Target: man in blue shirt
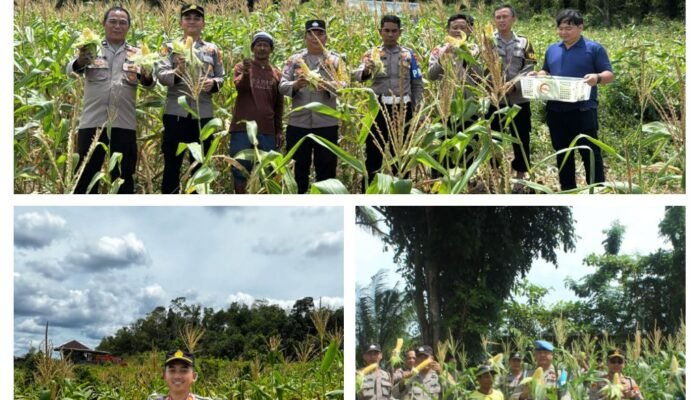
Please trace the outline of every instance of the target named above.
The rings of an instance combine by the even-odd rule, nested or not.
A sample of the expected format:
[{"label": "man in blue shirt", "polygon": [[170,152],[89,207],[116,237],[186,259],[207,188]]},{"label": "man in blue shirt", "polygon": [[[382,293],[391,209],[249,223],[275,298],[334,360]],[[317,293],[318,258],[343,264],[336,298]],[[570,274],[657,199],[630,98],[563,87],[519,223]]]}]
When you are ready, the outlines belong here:
[{"label": "man in blue shirt", "polygon": [[[552,45],[547,49],[542,70],[537,73],[538,77],[549,75],[582,78],[592,87],[589,100],[572,103],[549,101],[546,106],[547,121],[553,146],[556,151],[568,148],[577,135],[584,134],[596,139],[598,127],[597,114],[597,85],[611,83],[614,79],[611,64],[603,46],[596,42],[582,36],[583,18],[578,10],[566,9],[559,13],[556,19],[558,33],[562,41]],[[574,145],[589,147],[593,152],[593,161],[588,149],[578,149],[584,161],[587,183],[591,184],[605,181],[600,148],[586,139],[581,139]],[[563,153],[557,155],[561,190],[576,189],[575,153]]]}]

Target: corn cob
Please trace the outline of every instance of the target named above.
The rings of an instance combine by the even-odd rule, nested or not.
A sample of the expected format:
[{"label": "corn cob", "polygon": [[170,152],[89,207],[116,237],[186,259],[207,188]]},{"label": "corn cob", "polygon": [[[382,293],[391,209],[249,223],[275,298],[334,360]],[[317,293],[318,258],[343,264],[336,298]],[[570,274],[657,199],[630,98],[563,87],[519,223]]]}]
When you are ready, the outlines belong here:
[{"label": "corn cob", "polygon": [[604,395],[607,400],[622,400],[624,386],[622,385],[619,373],[615,373],[611,382],[609,381],[607,385],[603,387],[599,392]]},{"label": "corn cob", "polygon": [[361,370],[357,372],[356,377],[356,392],[360,391],[363,383],[365,375],[369,374],[375,371],[378,367],[378,363],[374,363],[367,366]]},{"label": "corn cob", "polygon": [[188,36],[184,42],[176,40],[173,41],[172,44],[173,53],[184,56],[187,64],[191,64],[198,65],[202,64],[201,60],[197,56],[197,50],[193,47],[194,43],[192,37]]},{"label": "corn cob", "polygon": [[466,34],[464,32],[460,31],[461,36],[460,38],[456,38],[452,36],[448,35],[446,38],[446,43],[447,43],[453,47],[458,48],[462,47],[466,42],[467,38]]},{"label": "corn cob", "polygon": [[432,358],[428,358],[415,367],[410,371],[410,373],[404,375],[404,379],[408,378],[414,375],[417,375],[422,370],[429,366],[431,362],[433,362]]},{"label": "corn cob", "polygon": [[90,28],[84,28],[81,35],[73,45],[73,48],[86,48],[87,52],[94,55],[96,53],[98,45],[101,45],[101,41],[100,37],[95,34]]},{"label": "corn cob", "polygon": [[139,53],[130,57],[129,60],[133,62],[137,66],[141,67],[146,73],[150,73],[153,69],[154,64],[160,61],[162,58],[159,53],[151,52],[146,43],[142,43]]},{"label": "corn cob", "polygon": [[390,363],[393,367],[395,367],[401,364],[402,360],[401,359],[401,350],[403,343],[403,339],[401,338],[397,338],[397,342],[395,347],[391,354]]},{"label": "corn cob", "polygon": [[381,53],[379,48],[375,46],[372,50],[370,58],[371,60],[374,64],[374,69],[373,74],[376,76],[381,74],[385,74],[385,70],[383,61],[381,59]]},{"label": "corn cob", "polygon": [[316,89],[319,83],[323,81],[323,78],[318,71],[312,71],[308,66],[303,59],[299,59],[299,64],[301,71],[301,75],[306,78],[306,79],[313,88]]}]

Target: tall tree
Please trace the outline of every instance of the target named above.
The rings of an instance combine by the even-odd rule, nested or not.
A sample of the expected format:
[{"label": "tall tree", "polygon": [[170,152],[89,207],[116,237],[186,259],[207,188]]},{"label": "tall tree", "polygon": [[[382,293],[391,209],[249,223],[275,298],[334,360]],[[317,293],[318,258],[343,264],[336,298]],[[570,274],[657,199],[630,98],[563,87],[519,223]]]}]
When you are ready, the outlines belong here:
[{"label": "tall tree", "polygon": [[362,349],[370,343],[378,343],[384,349],[392,348],[397,337],[405,337],[409,323],[413,318],[413,311],[411,305],[411,299],[399,287],[398,282],[392,287],[387,284],[386,279],[387,270],[380,270],[371,278],[371,282],[367,287],[359,288],[356,307],[356,334],[358,359],[361,359]]},{"label": "tall tree", "polygon": [[647,255],[632,255],[618,254],[625,227],[615,221],[610,229],[603,232],[608,236],[604,241],[605,252],[601,255],[591,254],[583,261],[586,265],[595,268],[594,272],[582,278],[577,282],[568,279],[567,284],[586,304],[594,317],[592,324],[595,330],[604,330],[622,339],[632,335],[637,328],[647,332],[659,327],[664,334],[675,333],[684,318],[685,310],[685,207],[666,207],[664,219],[659,224],[659,235],[671,243],[672,249],[659,249]]},{"label": "tall tree", "polygon": [[376,207],[389,231],[384,241],[395,249],[394,258],[407,282],[408,290],[413,299],[423,341],[434,346],[447,336],[448,330],[465,344],[469,352],[478,348],[479,336],[495,326],[497,314],[519,275],[524,276],[529,270],[534,259],[538,257],[557,265],[556,249],[561,248],[565,251],[573,250],[575,239],[571,210],[566,207]]}]

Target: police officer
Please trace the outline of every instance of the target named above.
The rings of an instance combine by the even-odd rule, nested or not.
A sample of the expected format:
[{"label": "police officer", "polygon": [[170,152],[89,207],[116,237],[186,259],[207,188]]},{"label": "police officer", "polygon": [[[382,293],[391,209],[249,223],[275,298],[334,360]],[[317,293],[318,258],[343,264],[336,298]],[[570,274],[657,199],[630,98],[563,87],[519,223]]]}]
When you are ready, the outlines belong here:
[{"label": "police officer", "polygon": [[[623,399],[643,400],[643,397],[635,381],[630,377],[624,376],[622,372],[625,364],[625,353],[619,349],[613,349],[608,352],[607,360],[608,366],[608,372],[606,376],[603,376],[610,382],[612,382],[615,373],[619,374],[621,384],[623,385]],[[601,380],[601,381],[592,383],[589,392],[589,396],[590,400],[599,400],[606,399],[606,396],[599,391],[608,383]]]},{"label": "police officer", "polygon": [[[364,380],[359,393],[357,393],[357,400],[387,400],[391,399],[392,382],[389,373],[379,368],[364,376]],[[382,358],[381,347],[377,344],[370,344],[363,354],[363,359],[365,367],[380,362]]]},{"label": "police officer", "polygon": [[[103,18],[103,25],[105,36],[97,50],[97,54],[91,54],[87,47],[80,48],[78,55],[67,64],[66,69],[67,75],[83,74],[86,79],[83,101],[83,111],[80,117],[78,133],[78,151],[81,165],[89,151],[96,133],[100,131],[99,142],[109,146],[111,153],[122,153],[121,163],[110,172],[112,180],[119,178],[124,180],[117,193],[131,194],[135,192],[133,175],[135,172],[138,154],[136,136],[136,98],[138,84],[151,89],[156,83],[149,72],[138,68],[128,59],[139,54],[139,49],[128,44],[126,38],[131,22],[129,12],[121,6],[115,6],[106,11]],[[102,146],[97,145],[83,169],[73,193],[86,193],[90,182],[103,164],[105,152]],[[98,183],[91,188],[90,193],[98,193]]]},{"label": "police officer", "polygon": [[527,371],[523,371],[522,367],[523,357],[521,353],[517,352],[513,352],[510,356],[509,361],[509,373],[505,376],[505,380],[502,382],[503,392],[507,395],[509,399],[518,399],[521,392],[520,387],[520,383],[527,375]]},{"label": "police officer", "polygon": [[[414,110],[422,103],[423,93],[422,76],[414,52],[409,48],[399,45],[398,41],[401,35],[401,21],[399,17],[394,15],[386,15],[381,18],[379,31],[383,44],[375,49],[371,49],[364,53],[361,65],[353,72],[353,79],[362,82],[372,79],[372,88],[380,102],[380,110],[372,126],[372,137],[368,137],[366,143],[366,169],[368,173],[369,183],[374,179],[375,174],[381,170],[383,161],[383,150],[387,143],[391,153],[395,153],[395,145],[390,138],[390,129],[405,130]],[[383,71],[372,59],[373,52],[379,53],[380,61],[383,65]],[[392,168],[395,174],[398,169],[394,164]],[[403,135],[403,132],[394,132],[394,135]],[[404,121],[395,120],[403,115]]]},{"label": "police officer", "polygon": [[438,375],[441,371],[439,363],[435,361],[433,351],[430,346],[423,345],[416,348],[416,366],[428,359],[433,360],[430,364],[414,375],[405,375],[404,378],[395,383],[392,391],[392,395],[397,398],[403,400],[427,400],[442,399],[442,392]]},{"label": "police officer", "polygon": [[[338,54],[324,48],[327,41],[326,23],[322,20],[310,20],[305,23],[305,38],[306,49],[291,56],[284,66],[280,83],[280,92],[292,99],[292,110],[313,102],[318,102],[336,109],[337,90],[345,86],[347,80],[344,62]],[[329,150],[310,139],[305,139],[292,157],[295,161],[294,173],[299,195],[308,191],[312,154],[317,181],[336,178],[337,157]],[[312,133],[334,143],[338,142],[339,121],[335,118],[309,110],[299,110],[290,114],[286,134],[286,145],[288,152],[306,135]],[[309,70],[318,72],[323,80],[315,85],[310,84],[309,77],[302,73],[302,64],[306,64]]]},{"label": "police officer", "polygon": [[163,377],[168,387],[168,394],[164,395],[158,394],[154,394],[148,397],[148,400],[210,400],[210,398],[201,396],[191,393],[191,387],[198,377],[195,367],[195,360],[193,354],[180,350],[175,350],[166,354],[164,366]]},{"label": "police officer", "polygon": [[[194,54],[203,63],[197,67],[188,66],[185,56],[174,51],[172,42],[165,43],[160,51],[168,58],[159,64],[156,73],[158,81],[168,88],[163,118],[164,134],[162,145],[164,160],[163,180],[161,188],[163,194],[177,194],[180,188],[180,174],[184,153],[176,154],[180,143],[200,142],[200,128],[206,125],[213,117],[212,94],[218,92],[224,81],[224,71],[221,52],[215,44],[203,41],[201,37],[205,24],[205,12],[203,6],[196,4],[184,4],[181,8],[180,24],[183,31],[182,42],[186,42],[188,37],[192,37]],[[195,115],[178,104],[178,98],[185,95],[188,107],[199,115]],[[203,154],[207,153],[213,139],[212,135],[203,142]],[[190,153],[190,163],[195,161]]]},{"label": "police officer", "polygon": [[415,366],[416,356],[415,350],[408,350],[405,354],[404,364],[403,368],[396,368],[392,376],[393,382],[396,382],[404,377],[405,375],[410,373]]},{"label": "police officer", "polygon": [[[496,46],[502,62],[502,72],[506,82],[511,82],[517,78],[523,76],[532,71],[536,62],[534,49],[531,43],[526,37],[519,35],[512,31],[512,27],[517,18],[513,7],[505,4],[497,6],[494,12],[494,19],[497,30],[495,34]],[[531,115],[530,102],[522,96],[522,90],[519,82],[511,86],[509,91],[499,107],[518,105],[522,108],[513,119],[512,124],[508,129],[513,137],[518,138],[520,143],[513,142],[514,157],[511,166],[516,173],[516,179],[525,179],[530,161],[530,147]],[[498,113],[492,120],[492,129],[501,132],[505,129],[505,118]],[[526,189],[522,184],[515,184],[512,193],[524,193]]]},{"label": "police officer", "polygon": [[[434,81],[440,81],[440,89],[437,93],[451,93],[450,87],[462,87],[461,94],[465,99],[474,97],[473,88],[483,85],[483,70],[475,63],[469,63],[458,55],[454,45],[446,43],[433,49],[430,54],[427,78]],[[474,21],[472,16],[464,14],[456,14],[449,17],[447,23],[447,31],[449,36],[459,40],[463,39],[468,40],[472,32]],[[475,114],[471,119],[455,123],[452,119],[449,121],[451,130],[455,133],[463,131],[478,119]],[[474,147],[470,143],[464,152],[465,164],[467,168],[472,164]],[[476,44],[467,42],[471,57],[478,57],[479,49]],[[452,99],[440,99],[442,109],[448,110]],[[444,163],[447,168],[451,168],[455,166],[448,157]],[[437,171],[432,170],[433,179],[438,177]]]},{"label": "police officer", "polygon": [[[538,340],[534,342],[535,344],[535,357],[536,367],[541,367],[543,371],[543,377],[545,382],[545,386],[549,388],[557,388],[557,398],[560,400],[571,400],[570,396],[567,390],[561,386],[566,382],[560,382],[562,377],[553,364],[554,347],[552,343],[544,340]],[[529,395],[529,391],[527,386],[522,387],[523,391],[518,398],[521,400],[533,400]],[[534,370],[527,372],[527,376],[532,376]]]}]

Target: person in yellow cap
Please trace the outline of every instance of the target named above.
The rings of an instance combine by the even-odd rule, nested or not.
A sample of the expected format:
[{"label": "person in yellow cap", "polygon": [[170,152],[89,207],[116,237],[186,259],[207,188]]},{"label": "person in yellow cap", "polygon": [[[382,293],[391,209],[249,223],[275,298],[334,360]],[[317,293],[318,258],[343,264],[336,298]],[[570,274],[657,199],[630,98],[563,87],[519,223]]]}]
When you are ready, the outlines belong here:
[{"label": "person in yellow cap", "polygon": [[620,382],[623,387],[623,399],[644,400],[641,392],[634,379],[623,375],[622,370],[625,364],[625,354],[619,349],[613,349],[608,352],[607,362],[608,364],[608,371],[607,375],[600,377],[607,379],[607,381],[601,380],[597,382],[593,382],[589,390],[589,399],[592,400],[606,399],[607,398],[605,394],[601,393],[601,389],[606,386],[608,382],[612,382],[614,378],[614,374],[619,374]]},{"label": "person in yellow cap", "polygon": [[501,391],[493,387],[495,370],[491,365],[486,364],[478,367],[478,368],[475,374],[479,387],[469,395],[468,400],[504,400],[504,396]]},{"label": "person in yellow cap", "polygon": [[198,376],[195,370],[195,360],[193,355],[180,349],[167,353],[164,364],[163,379],[165,380],[169,390],[166,395],[156,394],[149,396],[148,400],[211,400],[210,398],[201,396],[191,393],[191,388]]}]

